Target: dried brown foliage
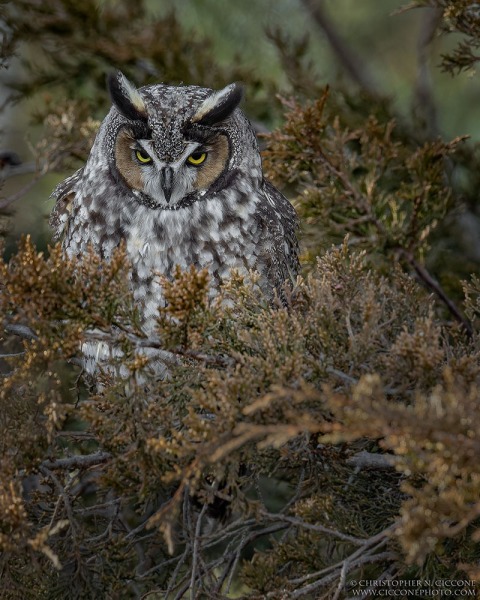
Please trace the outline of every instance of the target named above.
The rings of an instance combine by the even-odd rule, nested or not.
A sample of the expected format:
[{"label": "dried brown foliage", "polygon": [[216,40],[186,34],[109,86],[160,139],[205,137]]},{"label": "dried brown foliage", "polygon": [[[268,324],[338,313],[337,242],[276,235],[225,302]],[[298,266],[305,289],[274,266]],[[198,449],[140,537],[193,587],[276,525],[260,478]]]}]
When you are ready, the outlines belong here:
[{"label": "dried brown foliage", "polygon": [[[426,292],[398,267],[387,277],[370,269],[365,253],[342,248],[325,253],[305,279],[299,279],[289,309],[273,309],[239,278],[233,278],[218,298],[209,300],[206,273],[180,272],[165,286],[172,301],[157,327],[162,350],[171,353],[168,379],[157,380],[144,353],[145,347],[158,348],[158,342],[143,339],[134,325],[136,318],[125,283],[121,251],[110,264],[101,264],[91,255],[82,263],[61,260],[58,247],[46,258],[25,241],[9,265],[3,264],[2,311],[8,324],[28,323],[36,339],[24,340],[22,355],[7,358],[11,371],[2,380],[2,438],[5,448],[20,447],[2,463],[4,571],[12,588],[32,558],[40,564],[47,597],[61,597],[67,587],[79,596],[106,592],[116,598],[130,579],[129,589],[177,594],[190,589],[224,598],[243,550],[260,538],[282,530],[282,537],[270,537],[270,549],[259,553],[236,574],[252,592],[274,598],[281,588],[301,596],[336,589],[344,559],[348,559],[350,577],[361,568],[378,575],[390,565],[405,576],[400,556],[419,567],[445,547],[435,572],[451,576],[461,564],[473,564],[479,487],[475,469],[477,457],[479,360],[478,336],[469,341],[454,327],[441,323]],[[101,393],[73,398],[61,386],[75,375],[66,373],[65,360],[74,354],[83,331],[92,328],[124,351],[122,375],[105,371]],[[468,285],[467,308],[472,320],[478,313],[478,287]],[[370,462],[380,448],[391,456],[396,470]],[[213,525],[226,509],[229,515],[226,529]],[[358,469],[356,461],[366,449],[367,465]],[[328,539],[328,555],[321,551]]]}]

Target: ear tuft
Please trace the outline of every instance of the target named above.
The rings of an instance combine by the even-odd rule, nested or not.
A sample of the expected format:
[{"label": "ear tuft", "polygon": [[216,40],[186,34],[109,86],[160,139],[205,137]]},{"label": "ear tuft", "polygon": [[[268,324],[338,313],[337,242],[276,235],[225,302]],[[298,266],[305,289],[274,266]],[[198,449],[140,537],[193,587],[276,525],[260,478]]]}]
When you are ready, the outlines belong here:
[{"label": "ear tuft", "polygon": [[147,117],[147,112],[145,104],[140,94],[133,84],[128,80],[122,72],[117,71],[107,74],[107,86],[112,102],[122,115],[131,120],[145,120]]},{"label": "ear tuft", "polygon": [[221,90],[214,92],[206,98],[192,118],[190,122],[210,126],[225,120],[232,113],[241,101],[243,94],[243,89],[241,85],[237,83],[232,83]]}]

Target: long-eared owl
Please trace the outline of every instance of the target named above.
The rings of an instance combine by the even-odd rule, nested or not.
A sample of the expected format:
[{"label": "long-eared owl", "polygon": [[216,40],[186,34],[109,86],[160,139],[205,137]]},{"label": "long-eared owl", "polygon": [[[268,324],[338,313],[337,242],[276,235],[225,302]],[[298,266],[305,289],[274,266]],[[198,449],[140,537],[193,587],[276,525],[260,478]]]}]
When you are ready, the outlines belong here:
[{"label": "long-eared owl", "polygon": [[208,268],[214,286],[221,283],[233,268],[246,275],[251,270],[258,270],[260,288],[271,298],[277,293],[282,298],[285,280],[291,281],[298,269],[297,218],[294,208],[280,192],[264,179],[258,146],[252,126],[238,106],[243,91],[238,84],[231,84],[219,91],[193,86],[152,85],[136,89],[121,72],[108,76],[108,86],[113,106],[101,125],[86,165],[58,186],[53,193],[56,203],[50,220],[68,256],[80,256],[90,245],[106,259],[123,239],[132,265],[131,284],[135,298],[142,306],[147,331],[153,327],[158,310],[163,304],[159,274],[171,277],[175,266]]}]

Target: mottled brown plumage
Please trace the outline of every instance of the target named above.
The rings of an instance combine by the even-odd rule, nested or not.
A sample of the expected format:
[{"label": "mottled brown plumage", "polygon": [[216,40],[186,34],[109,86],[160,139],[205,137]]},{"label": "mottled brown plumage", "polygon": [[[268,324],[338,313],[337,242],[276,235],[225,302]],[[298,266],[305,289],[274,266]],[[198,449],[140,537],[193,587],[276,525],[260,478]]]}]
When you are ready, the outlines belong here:
[{"label": "mottled brown plumage", "polygon": [[68,255],[81,255],[90,244],[106,259],[123,239],[132,265],[131,281],[135,298],[142,304],[147,332],[153,327],[158,310],[164,303],[159,275],[171,276],[176,264],[185,269],[191,265],[209,270],[214,285],[219,285],[234,268],[245,274],[252,270],[259,271],[261,288],[271,299],[276,291],[282,297],[284,283],[295,277],[298,268],[297,219],[293,207],[263,176],[256,137],[249,122],[240,109],[241,88],[235,83],[217,92],[202,87],[157,85],[136,89],[120,72],[108,78],[113,105],[101,126],[86,165],[58,186],[53,194],[56,200],[51,222]]}]

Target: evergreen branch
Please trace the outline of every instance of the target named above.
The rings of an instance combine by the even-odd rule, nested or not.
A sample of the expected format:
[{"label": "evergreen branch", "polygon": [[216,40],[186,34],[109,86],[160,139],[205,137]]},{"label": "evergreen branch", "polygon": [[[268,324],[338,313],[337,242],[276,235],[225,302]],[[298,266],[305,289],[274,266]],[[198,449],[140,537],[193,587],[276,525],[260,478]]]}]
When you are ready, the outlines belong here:
[{"label": "evergreen branch", "polygon": [[365,195],[358,190],[346,172],[345,172],[334,164],[331,159],[323,150],[320,149],[316,152],[324,165],[334,177],[336,177],[343,187],[346,193],[350,195],[354,199],[356,204],[364,213],[361,218],[362,222],[373,224],[377,230],[379,234],[388,239],[388,232],[383,224],[374,214],[371,205]]}]

